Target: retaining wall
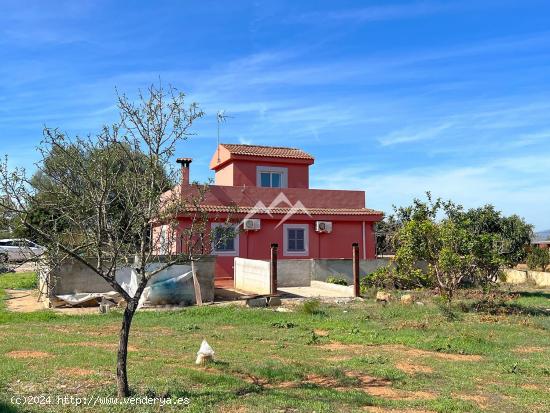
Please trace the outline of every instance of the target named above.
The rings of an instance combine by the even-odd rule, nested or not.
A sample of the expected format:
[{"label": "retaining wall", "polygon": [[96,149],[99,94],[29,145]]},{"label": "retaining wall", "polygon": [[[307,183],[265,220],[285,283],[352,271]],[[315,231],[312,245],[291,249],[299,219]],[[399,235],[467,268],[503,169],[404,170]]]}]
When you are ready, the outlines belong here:
[{"label": "retaining wall", "polygon": [[537,286],[544,287],[550,287],[550,272],[545,272],[526,270],[507,269],[504,271],[506,278],[506,283],[515,284],[532,283]]}]

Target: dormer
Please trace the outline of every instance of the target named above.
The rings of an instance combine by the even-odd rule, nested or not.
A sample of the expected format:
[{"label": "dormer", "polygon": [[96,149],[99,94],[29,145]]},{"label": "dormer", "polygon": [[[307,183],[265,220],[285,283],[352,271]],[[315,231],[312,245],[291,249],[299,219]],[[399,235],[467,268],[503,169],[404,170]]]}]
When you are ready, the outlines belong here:
[{"label": "dormer", "polygon": [[314,163],[314,158],[302,150],[293,148],[237,144],[219,144],[210,163],[210,168],[215,171],[215,184],[223,186],[246,186],[288,188],[309,188],[309,166]]}]

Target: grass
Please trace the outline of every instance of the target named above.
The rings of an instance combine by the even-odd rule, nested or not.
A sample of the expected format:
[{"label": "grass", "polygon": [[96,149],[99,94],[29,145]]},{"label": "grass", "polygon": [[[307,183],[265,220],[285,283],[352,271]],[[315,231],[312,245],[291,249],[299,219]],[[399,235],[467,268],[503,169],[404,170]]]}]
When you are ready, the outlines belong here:
[{"label": "grass", "polygon": [[10,273],[0,274],[0,289],[32,289],[37,287],[37,278],[36,273],[32,272],[25,272],[23,273]]},{"label": "grass", "polygon": [[[383,307],[373,300],[335,305],[322,303],[306,304],[289,313],[232,306],[191,307],[177,311],[141,312],[136,315],[130,340],[129,377],[134,396],[189,397],[188,407],[154,406],[64,406],[55,403],[57,396],[113,397],[117,335],[121,316],[117,311],[108,314],[69,316],[45,310],[27,314],[8,313],[3,305],[0,314],[0,412],[209,412],[340,412],[368,411],[366,406],[377,406],[376,412],[418,410],[433,412],[550,412],[550,350],[549,346],[550,318],[544,310],[550,307],[548,290],[516,293],[506,304],[521,306],[527,312],[475,312],[472,300],[463,299],[470,311],[459,313],[459,317],[452,322],[427,295],[422,300],[425,306],[391,303]],[[194,365],[196,353],[204,337],[216,351],[215,362],[202,369]],[[14,406],[9,400],[14,396],[49,395],[54,403],[48,406]],[[2,288],[14,288],[23,282],[16,277],[11,279],[1,275]]]}]

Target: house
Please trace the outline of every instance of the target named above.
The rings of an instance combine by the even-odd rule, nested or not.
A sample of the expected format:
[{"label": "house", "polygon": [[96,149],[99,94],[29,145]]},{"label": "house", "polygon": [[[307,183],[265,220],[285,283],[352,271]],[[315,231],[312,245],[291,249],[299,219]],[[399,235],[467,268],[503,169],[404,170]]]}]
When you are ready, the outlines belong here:
[{"label": "house", "polygon": [[533,247],[537,247],[542,249],[546,249],[550,248],[550,240],[542,240],[538,239],[540,240],[534,240],[530,243]]},{"label": "house", "polygon": [[[233,279],[233,262],[235,257],[258,259],[269,259],[271,243],[279,244],[279,259],[316,258],[352,258],[352,243],[358,243],[361,259],[375,259],[375,241],[373,225],[383,217],[382,212],[365,208],[365,191],[312,189],[309,184],[310,168],[314,163],[314,158],[302,150],[293,148],[235,144],[219,144],[210,163],[210,167],[215,173],[215,185],[210,185],[201,203],[201,210],[208,213],[207,231],[216,259],[216,279]],[[182,169],[181,196],[193,192],[189,180],[189,170],[192,160],[188,158],[178,158]],[[229,215],[236,229],[230,238],[219,239],[217,229],[225,225]],[[191,219],[190,214],[182,214],[179,218],[178,232],[190,226]],[[178,252],[185,248],[184,241],[178,241],[177,233],[169,248]]]}]

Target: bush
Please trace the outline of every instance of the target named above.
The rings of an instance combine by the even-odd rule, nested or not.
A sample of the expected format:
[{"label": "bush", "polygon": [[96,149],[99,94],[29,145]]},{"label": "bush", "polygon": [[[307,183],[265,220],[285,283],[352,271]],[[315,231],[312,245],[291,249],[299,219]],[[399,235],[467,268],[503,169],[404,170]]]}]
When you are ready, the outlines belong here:
[{"label": "bush", "polygon": [[339,285],[348,286],[348,282],[347,281],[344,277],[338,276],[329,276],[326,281],[328,283]]},{"label": "bush", "polygon": [[545,271],[550,264],[550,249],[543,249],[538,247],[534,247],[527,257],[527,262],[528,268],[532,270],[536,270],[540,269],[541,271]]},{"label": "bush", "polygon": [[321,307],[321,303],[319,299],[309,299],[303,303],[301,310],[305,313],[311,315],[326,315],[325,311],[324,311],[319,307]]},{"label": "bush", "polygon": [[429,276],[421,270],[417,268],[409,268],[397,265],[390,265],[388,266],[379,268],[375,271],[362,277],[360,284],[361,286],[361,295],[365,294],[370,289],[376,288],[379,289],[403,289],[407,290],[422,287],[428,287],[432,285]]}]

